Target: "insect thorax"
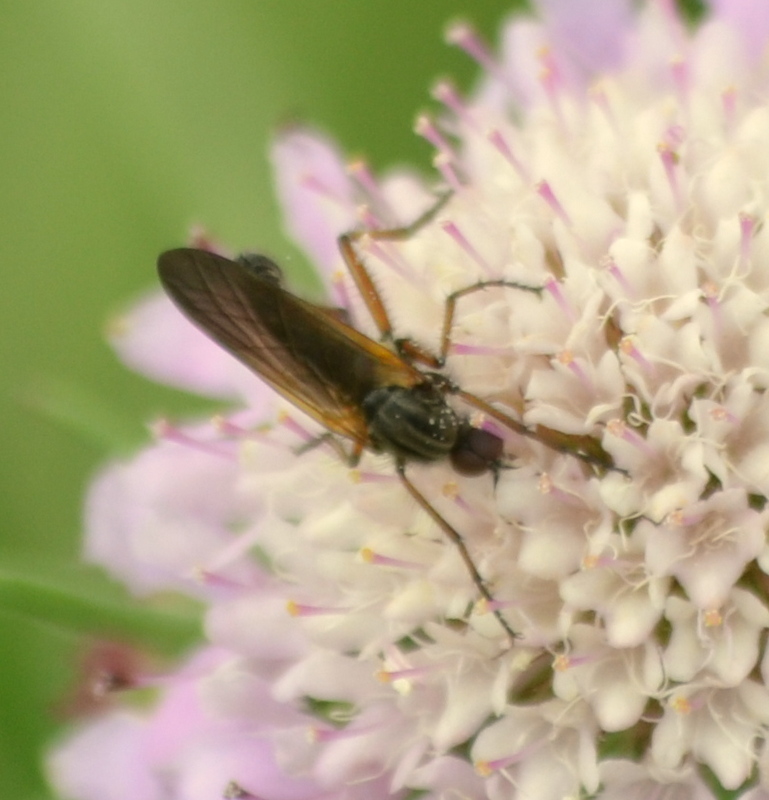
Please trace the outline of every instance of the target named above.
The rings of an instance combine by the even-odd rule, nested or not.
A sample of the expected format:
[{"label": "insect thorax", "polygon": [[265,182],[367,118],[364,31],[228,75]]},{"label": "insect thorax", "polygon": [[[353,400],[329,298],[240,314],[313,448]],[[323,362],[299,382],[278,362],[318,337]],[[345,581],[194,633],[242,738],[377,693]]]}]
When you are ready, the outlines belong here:
[{"label": "insect thorax", "polygon": [[444,458],[451,452],[457,440],[461,424],[456,414],[447,404],[444,396],[428,385],[409,388],[390,386],[375,389],[368,394],[362,404],[366,415],[371,443],[374,449],[390,453],[400,459],[430,462]]}]

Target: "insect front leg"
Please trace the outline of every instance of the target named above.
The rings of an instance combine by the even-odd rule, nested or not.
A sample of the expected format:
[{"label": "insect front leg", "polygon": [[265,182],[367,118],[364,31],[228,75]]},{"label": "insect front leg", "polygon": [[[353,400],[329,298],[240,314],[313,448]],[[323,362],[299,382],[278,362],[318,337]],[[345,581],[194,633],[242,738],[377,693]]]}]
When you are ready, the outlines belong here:
[{"label": "insect front leg", "polygon": [[514,632],[499,610],[495,607],[495,599],[487,587],[474,562],[461,535],[445,520],[405,474],[405,465],[403,461],[398,461],[396,467],[399,478],[410,495],[438,526],[457,549],[464,564],[471,578],[479,593],[491,607],[495,616],[513,644],[519,635]]},{"label": "insect front leg", "polygon": [[433,219],[451,198],[453,192],[447,192],[440,197],[436,203],[409,225],[390,229],[367,229],[349,232],[340,236],[337,242],[349,272],[383,340],[396,343],[399,351],[413,360],[434,368],[440,366],[438,358],[410,340],[395,340],[391,320],[381,296],[371,276],[356,249],[355,244],[364,237],[385,241],[400,241],[407,240]]},{"label": "insect front leg", "polygon": [[350,448],[347,449],[339,437],[330,432],[325,432],[315,437],[301,445],[294,451],[296,455],[300,455],[310,451],[322,445],[328,444],[336,453],[340,458],[350,469],[354,469],[359,464],[364,448],[363,442],[354,442]]}]

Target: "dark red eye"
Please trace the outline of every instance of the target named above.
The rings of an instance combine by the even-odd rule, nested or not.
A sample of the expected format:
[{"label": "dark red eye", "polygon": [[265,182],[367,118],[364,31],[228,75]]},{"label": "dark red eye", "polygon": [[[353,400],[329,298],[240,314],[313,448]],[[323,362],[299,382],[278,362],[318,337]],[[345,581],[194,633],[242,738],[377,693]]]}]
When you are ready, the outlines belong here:
[{"label": "dark red eye", "polygon": [[499,437],[488,431],[478,428],[467,426],[461,433],[456,445],[450,455],[451,462],[454,469],[460,474],[468,476],[476,476],[488,471],[498,462],[502,455],[503,449],[503,442]]}]

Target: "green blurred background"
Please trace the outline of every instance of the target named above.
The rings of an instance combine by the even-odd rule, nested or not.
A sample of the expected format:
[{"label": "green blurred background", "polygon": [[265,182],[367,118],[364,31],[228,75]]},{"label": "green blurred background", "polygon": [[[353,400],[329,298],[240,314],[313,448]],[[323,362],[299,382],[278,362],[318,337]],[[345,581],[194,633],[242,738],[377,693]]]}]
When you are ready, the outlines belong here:
[{"label": "green blurred background", "polygon": [[155,284],[154,265],[157,252],[183,242],[190,223],[199,222],[228,245],[268,250],[297,276],[310,268],[282,234],[265,153],[273,127],[287,118],[300,118],[332,133],[349,154],[365,154],[376,168],[409,161],[429,174],[430,148],[411,132],[416,111],[430,106],[429,89],[436,77],[448,74],[467,89],[478,72],[470,60],[441,42],[445,21],[464,13],[492,40],[511,4],[495,0],[69,0],[3,0],[0,33],[0,221],[0,358],[0,499],[0,797],[47,798],[40,757],[59,724],[52,710],[72,678],[72,666],[87,633],[127,636],[156,648],[178,652],[196,635],[195,613],[170,604],[143,609],[105,578],[78,565],[82,497],[90,476],[108,458],[131,451],[147,439],[145,421],[202,409],[201,403],[129,373],[116,360],[102,338],[107,317]]}]

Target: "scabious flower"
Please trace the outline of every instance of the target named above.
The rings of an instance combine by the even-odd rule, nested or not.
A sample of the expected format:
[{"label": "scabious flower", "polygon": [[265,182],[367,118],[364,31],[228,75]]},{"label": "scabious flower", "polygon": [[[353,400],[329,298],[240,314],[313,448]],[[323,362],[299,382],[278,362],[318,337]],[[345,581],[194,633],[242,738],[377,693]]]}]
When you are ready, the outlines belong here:
[{"label": "scabious flower", "polygon": [[[495,285],[459,298],[445,370],[454,383],[535,431],[558,432],[562,448],[526,435],[457,402],[457,408],[504,440],[504,455],[495,476],[460,477],[447,464],[407,465],[409,477],[444,519],[460,533],[494,600],[483,604],[457,549],[406,492],[387,456],[367,453],[352,471],[315,425],[188,324],[164,297],[154,296],[126,319],[117,347],[128,362],[159,378],[240,404],[225,420],[159,428],[158,442],[131,461],[113,464],[96,480],[88,499],[86,553],[142,594],[170,589],[188,592],[205,602],[208,643],[176,673],[153,678],[161,695],[155,710],[112,711],[64,742],[50,759],[54,782],[68,797],[207,800],[221,796],[277,798],[406,798],[417,792],[440,798],[706,798],[721,790],[749,789],[753,800],[769,794],[769,703],[767,498],[769,494],[769,88],[769,9],[760,3],[719,0],[698,30],[689,32],[668,2],[539,1],[539,18],[516,18],[506,26],[498,58],[463,24],[452,27],[449,38],[481,62],[486,78],[468,99],[444,82],[434,92],[446,109],[437,120],[421,116],[416,129],[436,147],[435,164],[452,196],[434,215],[401,241],[362,236],[355,243],[400,336],[438,351],[447,295],[479,282],[506,281],[542,288],[538,294]],[[359,330],[379,334],[343,266],[335,238],[346,230],[405,226],[435,204],[436,187],[405,171],[377,179],[360,163],[348,169],[331,143],[308,131],[290,130],[277,141],[273,161],[290,231],[323,272],[332,304],[346,308]],[[584,443],[606,456],[593,462],[578,457]],[[517,633],[511,641],[493,610]]]}]

